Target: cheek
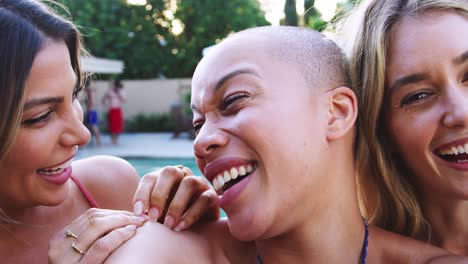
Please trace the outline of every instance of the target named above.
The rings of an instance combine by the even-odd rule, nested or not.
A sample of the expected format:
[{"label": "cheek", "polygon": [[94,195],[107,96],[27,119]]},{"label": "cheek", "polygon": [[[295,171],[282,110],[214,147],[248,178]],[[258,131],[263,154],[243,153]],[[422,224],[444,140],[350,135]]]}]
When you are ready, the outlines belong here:
[{"label": "cheek", "polygon": [[395,143],[401,154],[405,159],[409,160],[422,158],[425,154],[425,151],[429,149],[436,130],[436,121],[431,113],[427,112],[428,113],[419,113],[415,114],[405,113],[395,113],[389,118],[387,127],[389,128],[389,135],[392,143]]},{"label": "cheek", "polygon": [[203,160],[204,159],[200,159],[196,157],[195,156],[195,160],[198,168],[203,175],[204,175],[204,171],[203,169],[205,168],[206,164]]},{"label": "cheek", "polygon": [[5,164],[8,164],[8,166],[14,168],[15,170],[19,169],[23,169],[28,170],[32,168],[35,169],[38,164],[40,164],[42,159],[44,159],[44,150],[51,144],[45,144],[41,145],[40,142],[47,142],[47,140],[42,139],[42,137],[35,135],[31,135],[27,133],[20,132],[17,136],[5,160]]}]

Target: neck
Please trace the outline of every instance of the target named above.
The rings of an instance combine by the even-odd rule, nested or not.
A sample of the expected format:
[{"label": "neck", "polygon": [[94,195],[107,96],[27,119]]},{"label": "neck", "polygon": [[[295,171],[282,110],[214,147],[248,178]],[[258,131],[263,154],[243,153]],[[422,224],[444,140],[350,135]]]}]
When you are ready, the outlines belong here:
[{"label": "neck", "polygon": [[457,201],[442,199],[428,201],[426,200],[422,203],[430,205],[424,208],[424,213],[432,228],[431,237],[431,243],[435,245],[443,248],[453,253],[461,255],[468,255],[468,244],[465,242],[468,241],[468,223],[466,219],[468,219],[468,200],[457,200]]},{"label": "neck", "polygon": [[308,196],[309,200],[313,198],[313,208],[307,207],[310,203],[304,203],[301,208],[303,217],[294,222],[285,232],[271,238],[255,241],[259,253],[265,263],[360,263],[361,254],[365,232],[364,224],[357,202],[354,179],[352,172],[354,168],[346,168],[341,175],[331,174],[321,177],[328,180],[325,185],[320,184],[318,190],[311,190],[311,193],[317,193],[316,197]]}]

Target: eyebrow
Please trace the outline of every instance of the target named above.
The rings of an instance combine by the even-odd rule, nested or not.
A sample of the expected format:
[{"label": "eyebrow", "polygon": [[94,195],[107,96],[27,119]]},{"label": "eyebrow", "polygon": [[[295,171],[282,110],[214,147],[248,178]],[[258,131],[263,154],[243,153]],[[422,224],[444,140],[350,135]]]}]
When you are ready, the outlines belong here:
[{"label": "eyebrow", "polygon": [[[235,77],[239,75],[246,74],[250,74],[259,77],[259,75],[254,71],[250,69],[240,69],[231,72],[222,77],[216,84],[214,90],[215,92],[223,87],[226,82]],[[199,111],[198,110],[195,105],[191,105],[191,109]]]},{"label": "eyebrow", "polygon": [[62,97],[49,97],[45,98],[33,99],[25,103],[23,109],[25,111],[39,105],[50,104],[55,104],[60,103],[64,101],[64,98]]},{"label": "eyebrow", "polygon": [[428,78],[427,74],[419,73],[417,74],[413,74],[402,77],[396,80],[391,87],[390,91],[392,92],[396,92],[398,90],[402,87],[406,85],[419,82],[424,80]]},{"label": "eyebrow", "polygon": [[214,90],[216,91],[220,89],[227,81],[235,77],[236,76],[243,74],[251,74],[256,76],[260,76],[257,73],[252,70],[248,69],[238,69],[240,70],[236,70],[227,74],[218,81],[215,86]]},{"label": "eyebrow", "polygon": [[468,50],[466,51],[459,56],[454,59],[453,62],[454,64],[458,65],[462,64],[466,61],[468,60]]}]

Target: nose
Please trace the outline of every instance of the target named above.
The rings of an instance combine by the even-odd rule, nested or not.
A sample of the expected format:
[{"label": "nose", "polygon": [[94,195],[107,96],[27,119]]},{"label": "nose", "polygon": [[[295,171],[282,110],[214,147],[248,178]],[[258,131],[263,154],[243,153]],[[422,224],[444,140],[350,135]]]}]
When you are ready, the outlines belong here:
[{"label": "nose", "polygon": [[468,92],[463,89],[450,89],[454,91],[447,96],[446,111],[443,117],[442,121],[445,126],[453,128],[460,127],[468,127]]},{"label": "nose", "polygon": [[91,137],[90,132],[83,124],[83,112],[81,107],[79,103],[75,101],[72,108],[70,112],[69,119],[64,122],[66,127],[63,134],[62,133],[61,140],[62,144],[67,146],[84,145],[88,143]]},{"label": "nose", "polygon": [[195,139],[194,144],[194,150],[196,158],[205,158],[217,150],[223,147],[228,143],[229,139],[229,134],[218,127],[216,123],[211,123],[205,122]]}]

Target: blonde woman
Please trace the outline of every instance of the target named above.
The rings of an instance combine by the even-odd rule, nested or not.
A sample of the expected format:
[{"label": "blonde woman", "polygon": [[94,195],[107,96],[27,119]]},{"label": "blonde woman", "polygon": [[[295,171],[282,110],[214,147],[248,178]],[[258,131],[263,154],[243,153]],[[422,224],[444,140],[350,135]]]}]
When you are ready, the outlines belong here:
[{"label": "blonde woman", "polygon": [[358,180],[362,209],[370,222],[385,229],[429,242],[457,254],[468,255],[468,66],[468,0],[372,0],[363,2],[345,22],[340,41],[350,60],[352,78],[359,100],[358,137],[356,145]]},{"label": "blonde woman", "polygon": [[[141,189],[134,195],[140,180],[134,168],[121,159],[102,156],[73,161],[79,146],[87,143],[91,134],[82,124],[83,114],[77,98],[80,91],[83,77],[80,70],[79,57],[81,45],[80,36],[74,25],[51,12],[41,1],[26,0],[1,0],[0,5],[0,92],[0,257],[2,263],[71,263],[79,262],[100,263],[115,249],[135,234],[136,227],[140,226],[149,218],[140,214],[147,207],[155,221],[162,213],[167,200],[157,197],[167,197],[172,188],[180,183],[183,191],[188,187],[181,178],[191,173],[184,167],[171,167],[160,173],[145,176],[143,182],[158,181],[153,192],[157,195],[151,202],[141,203]],[[202,181],[192,182],[192,192],[186,191],[190,196],[198,197],[204,191]],[[175,220],[185,221],[185,227],[190,226],[191,222],[177,214],[168,214]],[[180,200],[170,208],[185,208],[186,203]],[[196,201],[194,207],[203,211],[203,207]],[[136,214],[128,212],[134,208]]]}]

